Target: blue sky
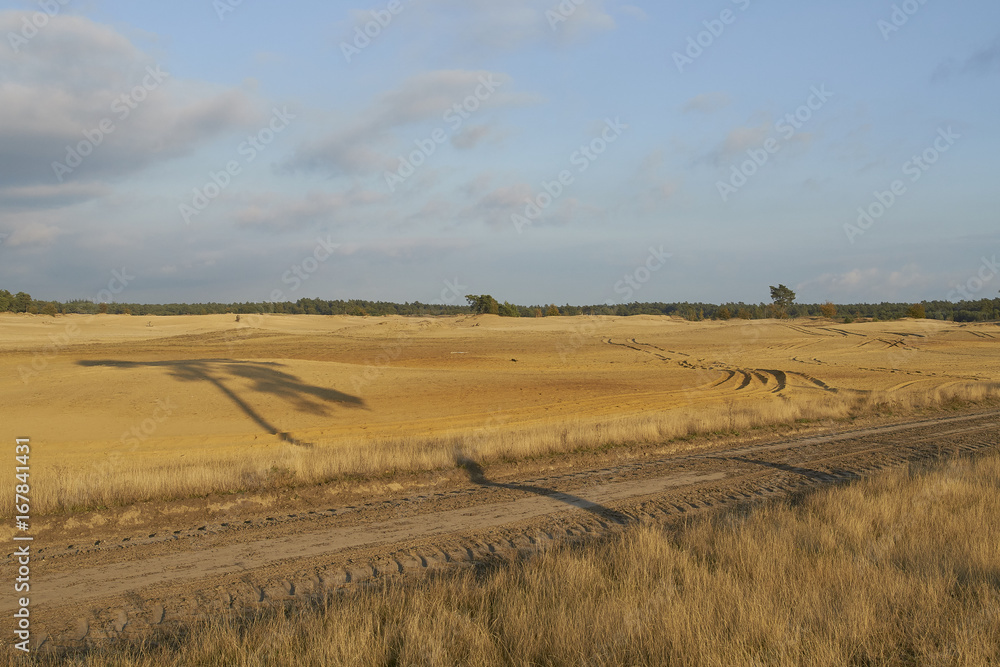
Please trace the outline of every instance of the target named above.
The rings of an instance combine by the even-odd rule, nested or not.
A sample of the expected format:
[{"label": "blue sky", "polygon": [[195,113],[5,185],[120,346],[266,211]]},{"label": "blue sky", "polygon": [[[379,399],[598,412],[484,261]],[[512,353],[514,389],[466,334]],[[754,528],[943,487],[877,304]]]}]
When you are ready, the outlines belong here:
[{"label": "blue sky", "polygon": [[[518,303],[768,300],[768,284],[785,283],[805,302],[898,301],[945,298],[975,278],[1000,249],[996,156],[1000,155],[1000,5],[985,0],[827,3],[754,0],[650,3],[589,0],[387,0],[370,3],[179,0],[171,3],[49,0],[0,4],[0,287],[47,299],[96,298],[118,271],[128,284],[114,298],[131,302],[293,300],[308,297],[461,303],[456,293],[485,293]],[[994,296],[1000,276],[991,276],[971,296]],[[651,249],[670,259],[647,271]],[[626,275],[637,285],[629,294],[615,288]],[[366,28],[375,37],[354,42]]]}]

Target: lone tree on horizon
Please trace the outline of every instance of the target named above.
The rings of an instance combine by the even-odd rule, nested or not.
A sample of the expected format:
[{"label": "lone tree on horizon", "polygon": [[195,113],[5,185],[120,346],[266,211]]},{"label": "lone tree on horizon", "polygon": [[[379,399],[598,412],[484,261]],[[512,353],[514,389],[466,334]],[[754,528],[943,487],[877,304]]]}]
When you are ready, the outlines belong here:
[{"label": "lone tree on horizon", "polygon": [[796,296],[792,290],[780,283],[777,287],[770,286],[770,293],[774,309],[780,319],[787,316],[787,311],[794,303]]}]

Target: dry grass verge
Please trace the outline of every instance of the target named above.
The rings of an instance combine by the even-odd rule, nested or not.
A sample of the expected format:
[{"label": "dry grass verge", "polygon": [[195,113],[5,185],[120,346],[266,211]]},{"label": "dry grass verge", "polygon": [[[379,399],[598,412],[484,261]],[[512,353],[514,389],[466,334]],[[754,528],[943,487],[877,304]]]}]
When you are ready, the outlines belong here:
[{"label": "dry grass verge", "polygon": [[[457,451],[484,464],[607,447],[664,442],[696,434],[715,433],[737,434],[756,428],[788,424],[800,420],[825,420],[890,413],[898,416],[954,403],[975,403],[1000,397],[1000,383],[976,383],[968,382],[928,390],[858,393],[825,393],[796,400],[773,396],[720,405],[700,405],[603,421],[587,420],[525,428],[491,422],[476,430],[433,439],[364,440],[305,448],[287,444],[225,454],[188,454],[184,459],[111,451],[92,466],[74,467],[56,465],[35,488],[32,509],[36,515],[130,505],[140,501],[164,500],[240,491],[259,491],[289,486],[318,484],[346,478],[389,478],[402,473],[432,471],[454,467]],[[10,484],[10,480],[0,480],[0,494]]]},{"label": "dry grass verge", "polygon": [[83,666],[262,665],[754,665],[982,665],[1000,662],[1000,455],[973,461],[955,460],[931,469],[902,469],[846,486],[816,491],[796,501],[707,515],[675,529],[636,527],[604,543],[562,548],[528,561],[480,573],[467,571],[407,585],[387,584],[327,601],[323,607],[300,612],[280,612],[245,623],[214,621],[160,647],[82,656],[66,664]]}]

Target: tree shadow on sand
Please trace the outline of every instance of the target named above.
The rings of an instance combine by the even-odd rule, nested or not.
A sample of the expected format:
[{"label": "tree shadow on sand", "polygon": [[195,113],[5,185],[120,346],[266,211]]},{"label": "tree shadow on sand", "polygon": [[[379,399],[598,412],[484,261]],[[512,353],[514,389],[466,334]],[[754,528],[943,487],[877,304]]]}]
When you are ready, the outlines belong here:
[{"label": "tree shadow on sand", "polygon": [[362,399],[336,390],[306,384],[292,374],[277,369],[283,365],[273,362],[252,362],[227,359],[198,359],[194,360],[181,360],[137,362],[114,360],[82,360],[77,363],[82,366],[129,369],[142,367],[166,369],[171,376],[183,382],[207,382],[213,385],[228,398],[245,414],[270,435],[278,436],[281,440],[297,446],[312,446],[292,437],[289,433],[280,431],[222,381],[228,378],[252,381],[250,391],[274,396],[292,403],[298,411],[321,416],[329,414],[328,405],[332,403],[347,407],[365,407]]},{"label": "tree shadow on sand", "polygon": [[761,466],[802,476],[817,482],[826,482],[832,479],[845,479],[858,477],[857,474],[851,471],[837,469],[827,472],[777,462],[773,462],[740,456],[732,456],[730,457],[711,457],[718,460],[729,461],[734,461]]},{"label": "tree shadow on sand", "polygon": [[546,488],[523,484],[494,482],[486,478],[483,468],[476,462],[460,453],[456,459],[456,465],[464,469],[472,482],[480,486],[508,489],[548,497],[576,508],[585,510],[615,524],[624,525],[631,522],[631,518],[627,515],[580,497]]}]

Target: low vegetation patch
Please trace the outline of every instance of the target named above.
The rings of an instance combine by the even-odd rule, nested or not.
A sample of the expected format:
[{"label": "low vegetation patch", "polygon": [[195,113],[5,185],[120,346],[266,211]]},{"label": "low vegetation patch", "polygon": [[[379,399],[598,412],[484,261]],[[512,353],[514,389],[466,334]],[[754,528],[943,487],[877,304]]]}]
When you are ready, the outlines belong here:
[{"label": "low vegetation patch", "polygon": [[706,515],[675,527],[635,527],[603,542],[558,549],[532,559],[482,571],[465,571],[405,584],[387,582],[298,611],[277,611],[248,621],[215,620],[154,646],[124,648],[71,657],[66,664],[85,666],[258,665],[755,665],[982,665],[1000,662],[1000,456],[954,461],[931,468],[910,467],[848,485],[819,490],[794,500]]}]

